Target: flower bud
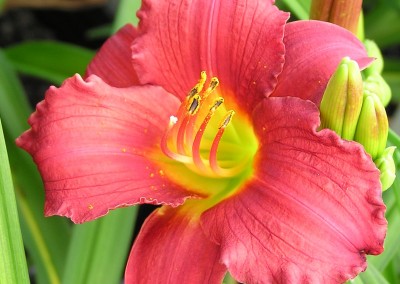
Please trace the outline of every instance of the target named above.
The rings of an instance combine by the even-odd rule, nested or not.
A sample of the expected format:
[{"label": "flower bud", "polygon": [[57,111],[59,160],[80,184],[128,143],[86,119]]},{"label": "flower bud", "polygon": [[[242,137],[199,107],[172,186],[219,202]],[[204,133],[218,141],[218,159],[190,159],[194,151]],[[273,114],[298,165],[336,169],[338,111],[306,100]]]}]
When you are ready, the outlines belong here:
[{"label": "flower bud", "polygon": [[363,84],[361,74],[357,63],[346,56],[342,60],[337,69],[329,81],[320,105],[321,119],[321,128],[328,128],[334,131],[344,139],[351,140],[353,139],[357,124],[358,118],[360,114],[363,100]]},{"label": "flower bud", "polygon": [[368,90],[369,92],[373,93],[378,96],[384,106],[387,106],[391,99],[392,94],[389,86],[380,74],[375,72],[375,73],[370,74],[364,82],[364,90]]},{"label": "flower bud", "polygon": [[373,160],[382,154],[386,146],[387,139],[388,133],[388,120],[385,109],[382,103],[378,97],[374,94],[364,89],[364,98],[361,111],[355,133],[354,140],[362,144],[365,148],[366,152],[370,154]]},{"label": "flower bud", "polygon": [[371,40],[365,40],[364,43],[368,56],[376,58],[376,60],[367,68],[363,71],[364,73],[367,77],[372,74],[375,73],[381,74],[383,70],[384,64],[383,57],[379,48],[375,42]]},{"label": "flower bud", "polygon": [[375,160],[375,164],[380,171],[380,180],[382,185],[382,189],[383,191],[389,188],[393,183],[396,177],[396,173],[395,164],[393,157],[393,154],[396,148],[396,147],[392,146],[387,148],[386,148],[382,154]]}]

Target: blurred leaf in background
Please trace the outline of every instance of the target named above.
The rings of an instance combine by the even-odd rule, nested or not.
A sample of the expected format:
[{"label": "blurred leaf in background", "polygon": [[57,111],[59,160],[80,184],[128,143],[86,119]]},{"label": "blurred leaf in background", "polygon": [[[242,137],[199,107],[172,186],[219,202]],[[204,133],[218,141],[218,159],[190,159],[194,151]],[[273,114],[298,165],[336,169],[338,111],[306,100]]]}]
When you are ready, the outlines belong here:
[{"label": "blurred leaf in background", "polygon": [[32,41],[28,42],[25,42],[8,47],[4,49],[5,54],[17,70],[22,73],[44,79],[55,84],[60,85],[66,78],[78,73],[83,75],[88,64],[94,55],[94,51],[70,44],[53,41]]},{"label": "blurred leaf in background", "polygon": [[5,4],[5,8],[31,7],[36,8],[61,8],[65,9],[80,8],[85,8],[98,5],[105,4],[108,0],[2,0]]},{"label": "blurred leaf in background", "polygon": [[29,255],[35,266],[39,283],[58,283],[65,263],[65,257],[69,243],[70,233],[70,228],[68,220],[60,218],[45,219],[43,215],[43,207],[44,193],[41,179],[35,166],[31,158],[15,146],[14,139],[19,136],[21,131],[27,130],[27,125],[26,121],[31,111],[25,94],[14,69],[2,51],[0,49],[0,117],[4,122],[4,131],[14,183],[14,188],[17,200],[24,242]]}]

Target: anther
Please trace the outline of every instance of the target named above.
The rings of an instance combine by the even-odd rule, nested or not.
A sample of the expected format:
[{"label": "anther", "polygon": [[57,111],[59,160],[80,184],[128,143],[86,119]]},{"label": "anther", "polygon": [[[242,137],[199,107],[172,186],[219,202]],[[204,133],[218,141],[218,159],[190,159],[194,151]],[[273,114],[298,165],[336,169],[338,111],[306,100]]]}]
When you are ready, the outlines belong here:
[{"label": "anther", "polygon": [[226,128],[230,122],[232,118],[235,113],[233,110],[230,110],[225,116],[221,123],[219,127],[219,129],[224,128]]},{"label": "anther", "polygon": [[217,77],[213,77],[210,82],[209,87],[208,86],[207,92],[211,92],[215,90],[219,84],[219,81]]},{"label": "anther", "polygon": [[210,109],[211,112],[215,112],[218,107],[223,104],[224,100],[222,97],[219,97],[214,103],[212,107]]},{"label": "anther", "polygon": [[206,83],[207,76],[205,71],[202,71],[200,77],[199,81],[198,82],[190,91],[188,95],[188,97],[189,99],[193,97],[195,95],[199,94],[202,90],[204,86],[205,81]]},{"label": "anther", "polygon": [[217,87],[219,85],[219,81],[217,77],[213,77],[211,80],[209,85],[205,92],[203,93],[202,98],[204,98],[204,99],[208,97]]},{"label": "anther", "polygon": [[198,110],[200,106],[200,102],[201,98],[200,96],[196,94],[190,100],[189,105],[187,110],[190,115],[194,115]]}]

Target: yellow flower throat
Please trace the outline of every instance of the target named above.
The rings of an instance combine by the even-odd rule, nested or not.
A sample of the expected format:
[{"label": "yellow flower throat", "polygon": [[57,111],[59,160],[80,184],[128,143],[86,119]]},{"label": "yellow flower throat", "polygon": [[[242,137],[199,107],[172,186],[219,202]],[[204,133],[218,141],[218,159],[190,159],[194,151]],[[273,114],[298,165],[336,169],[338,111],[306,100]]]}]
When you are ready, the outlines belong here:
[{"label": "yellow flower throat", "polygon": [[[207,88],[205,86],[207,79],[206,72],[202,71],[199,81],[189,92],[186,98],[182,103],[175,116],[170,117],[169,125],[161,141],[161,150],[166,156],[179,164],[184,165],[186,170],[181,168],[172,170],[176,180],[186,186],[184,177],[190,172],[191,180],[195,180],[204,193],[204,187],[210,188],[210,181],[225,180],[222,187],[226,187],[227,180],[231,182],[236,180],[235,184],[240,182],[252,172],[252,162],[258,144],[251,126],[245,118],[238,113],[233,120],[235,111],[226,109],[224,98],[219,95],[217,89],[220,81],[215,77],[211,78]],[[220,181],[218,187],[221,188],[221,181]]]}]

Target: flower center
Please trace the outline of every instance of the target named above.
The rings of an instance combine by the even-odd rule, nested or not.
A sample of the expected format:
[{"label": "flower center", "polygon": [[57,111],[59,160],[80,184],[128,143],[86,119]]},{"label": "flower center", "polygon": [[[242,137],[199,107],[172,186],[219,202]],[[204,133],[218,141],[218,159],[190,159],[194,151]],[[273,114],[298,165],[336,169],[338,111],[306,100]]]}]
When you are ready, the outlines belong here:
[{"label": "flower center", "polygon": [[[242,127],[236,127],[232,121],[235,113],[233,110],[227,110],[223,99],[216,90],[219,84],[219,80],[215,77],[211,78],[207,88],[204,88],[207,78],[206,72],[203,71],[199,81],[189,92],[186,98],[181,105],[176,115],[170,117],[169,125],[161,141],[161,148],[164,154],[170,158],[183,164],[196,173],[203,176],[212,177],[231,177],[236,176],[243,172],[248,166],[254,155],[254,147],[250,147],[253,151],[249,151],[249,141],[243,141],[236,128],[244,128]],[[236,126],[243,126],[237,123]]]}]

